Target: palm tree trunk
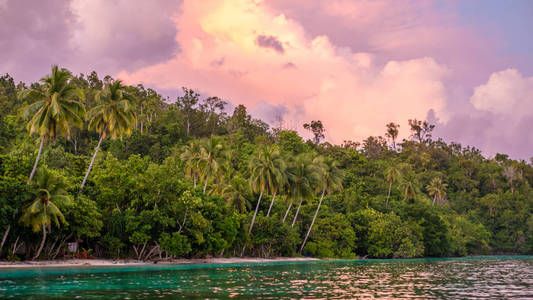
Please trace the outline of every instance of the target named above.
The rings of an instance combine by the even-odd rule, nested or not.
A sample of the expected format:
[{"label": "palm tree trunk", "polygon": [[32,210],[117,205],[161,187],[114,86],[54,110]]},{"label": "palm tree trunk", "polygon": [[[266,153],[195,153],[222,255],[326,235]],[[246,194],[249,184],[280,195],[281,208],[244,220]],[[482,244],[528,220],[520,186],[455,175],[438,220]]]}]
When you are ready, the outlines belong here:
[{"label": "palm tree trunk", "polygon": [[[143,121],[141,118],[140,123],[140,134],[143,135]],[[142,119],[143,111],[143,107],[142,102],[140,106],[141,117]]]},{"label": "palm tree trunk", "polygon": [[205,181],[203,189],[203,193],[205,194],[209,178],[209,176],[207,176]]},{"label": "palm tree trunk", "polygon": [[255,221],[256,215],[257,215],[260,204],[261,199],[263,194],[263,191],[261,190],[256,207],[252,220],[249,230],[249,235],[251,232]]},{"label": "palm tree trunk", "polygon": [[275,190],[272,198],[271,203],[270,205],[266,216],[269,217],[270,213],[274,203],[276,195],[276,191]]},{"label": "palm tree trunk", "polygon": [[293,203],[293,202],[292,198],[291,200],[285,214],[282,222],[284,223],[289,213]]},{"label": "palm tree trunk", "polygon": [[36,171],[38,164],[42,151],[43,146],[45,138],[46,138],[46,134],[44,134],[41,138],[41,140],[38,152],[33,168],[31,172],[28,180],[28,184],[30,183]]},{"label": "palm tree trunk", "polygon": [[193,173],[193,187],[196,188],[197,182],[197,174],[195,173]]},{"label": "palm tree trunk", "polygon": [[435,194],[433,198],[433,203],[431,204],[435,205],[437,194]]},{"label": "palm tree trunk", "polygon": [[297,208],[297,210],[294,217],[291,227],[294,227],[296,221],[299,213],[299,211],[301,207],[303,200],[304,199],[301,199]]},{"label": "palm tree trunk", "polygon": [[10,231],[11,225],[8,225],[8,226],[4,233],[0,246],[0,255],[1,257],[3,247],[8,235]]},{"label": "palm tree trunk", "polygon": [[325,187],[322,192],[320,200],[316,211],[315,212],[315,213],[309,228],[307,232],[303,242],[300,248],[299,252],[301,253],[306,243],[313,226],[316,219],[321,206],[322,201],[325,194]]},{"label": "palm tree trunk", "polygon": [[83,180],[79,191],[80,194],[85,184],[90,172],[92,168],[96,157],[100,147],[102,141],[104,137],[104,134],[102,133],[99,140],[89,166]]},{"label": "palm tree trunk", "polygon": [[187,113],[187,119],[186,126],[187,124],[186,128],[187,136],[189,136],[190,132],[190,126],[189,113]]},{"label": "palm tree trunk", "polygon": [[43,235],[42,240],[40,246],[37,251],[34,257],[33,256],[33,260],[37,259],[40,255],[45,243],[47,234],[46,229],[46,227],[44,223],[42,226]]},{"label": "palm tree trunk", "polygon": [[393,181],[390,181],[389,188],[388,187],[388,192],[386,200],[386,206],[387,208],[388,204],[391,192],[392,182]]}]

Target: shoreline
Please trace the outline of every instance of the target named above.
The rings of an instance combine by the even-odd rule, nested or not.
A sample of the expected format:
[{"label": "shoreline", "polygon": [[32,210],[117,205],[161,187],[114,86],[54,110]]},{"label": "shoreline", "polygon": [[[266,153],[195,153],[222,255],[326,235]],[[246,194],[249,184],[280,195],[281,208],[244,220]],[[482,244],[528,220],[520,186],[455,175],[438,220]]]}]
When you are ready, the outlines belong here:
[{"label": "shoreline", "polygon": [[132,259],[121,259],[117,260],[111,259],[64,259],[36,261],[26,261],[18,262],[0,261],[0,270],[13,269],[46,268],[69,267],[87,267],[122,266],[137,266],[160,265],[175,265],[198,264],[221,264],[244,263],[257,263],[280,262],[318,261],[321,260],[317,258],[303,257],[289,257],[267,258],[247,258],[234,257],[230,258],[214,258],[192,259],[176,259],[161,261],[140,261]]},{"label": "shoreline", "polygon": [[[231,257],[229,258],[202,258],[188,259],[182,258],[165,260],[143,261],[132,259],[103,259],[99,258],[93,259],[79,259],[75,258],[35,261],[20,261],[16,262],[8,261],[0,261],[0,271],[20,269],[56,268],[83,267],[111,267],[115,266],[119,267],[132,266],[177,265],[191,265],[214,264],[234,264],[245,263],[256,264],[276,262],[304,262],[321,261],[338,260],[336,259],[322,259],[310,257],[278,257],[270,258],[242,257]],[[380,259],[363,257],[354,259],[361,261],[391,261],[421,259],[434,259],[438,260],[459,259],[497,258],[504,257],[532,257],[533,254],[520,254],[508,253],[506,254],[499,254],[477,255],[457,257],[430,257],[408,258],[382,258]]]}]

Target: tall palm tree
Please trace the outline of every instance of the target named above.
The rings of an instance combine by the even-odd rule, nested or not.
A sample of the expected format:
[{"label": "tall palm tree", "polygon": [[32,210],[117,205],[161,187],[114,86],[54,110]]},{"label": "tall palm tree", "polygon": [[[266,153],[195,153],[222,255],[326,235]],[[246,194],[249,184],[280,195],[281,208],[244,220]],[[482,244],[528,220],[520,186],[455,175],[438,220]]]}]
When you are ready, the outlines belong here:
[{"label": "tall palm tree", "polygon": [[226,153],[224,148],[220,137],[212,136],[208,139],[202,140],[201,145],[201,150],[200,157],[198,163],[200,167],[200,174],[199,174],[204,181],[203,193],[205,194],[209,180],[216,176],[223,167],[225,161]]},{"label": "tall palm tree", "polygon": [[282,174],[280,167],[280,154],[278,149],[274,147],[262,147],[255,156],[253,156],[249,162],[250,178],[250,186],[253,192],[259,193],[259,196],[251,223],[249,230],[249,233],[251,233],[260,204],[262,197],[265,192],[270,192],[274,193],[278,183],[281,182]]},{"label": "tall palm tree", "polygon": [[330,194],[341,189],[342,189],[342,172],[338,168],[338,162],[328,158],[318,157],[312,162],[320,167],[320,176],[319,181],[318,188],[322,190],[320,200],[311,223],[301,246],[299,252],[302,252],[316,219],[320,209],[324,196],[326,193]]},{"label": "tall palm tree", "polygon": [[412,178],[406,178],[401,181],[400,186],[402,190],[402,193],[404,197],[403,201],[410,200],[414,200],[416,196],[417,192],[416,184],[414,179]]},{"label": "tall palm tree", "polygon": [[386,201],[386,206],[388,206],[388,204],[390,197],[392,186],[394,183],[398,181],[401,177],[401,171],[394,165],[390,165],[385,171],[384,176],[385,174],[385,179],[389,182],[389,186]]},{"label": "tall palm tree", "polygon": [[309,153],[304,153],[296,156],[290,167],[289,174],[290,174],[289,181],[289,185],[291,200],[300,200],[291,225],[293,228],[298,217],[301,206],[304,200],[311,199],[314,195],[313,185],[318,182],[319,178],[320,170],[317,165],[313,164],[313,154]]},{"label": "tall palm tree", "polygon": [[134,100],[132,96],[125,92],[125,88],[120,79],[108,84],[102,92],[97,93],[96,98],[97,104],[89,113],[90,120],[89,125],[89,130],[94,130],[99,133],[100,137],[88,168],[81,185],[79,193],[81,193],[91,170],[100,147],[102,141],[108,136],[112,139],[120,138],[124,135],[130,135],[135,117],[131,104]]},{"label": "tall palm tree", "polygon": [[185,175],[193,180],[193,184],[196,189],[197,182],[199,178],[200,171],[200,167],[199,163],[201,159],[202,151],[201,145],[196,141],[191,141],[189,144],[183,147],[183,151],[179,157],[185,162],[184,170],[185,168]]},{"label": "tall palm tree", "polygon": [[272,196],[271,202],[266,216],[268,217],[270,214],[278,192],[280,192],[283,187],[286,186],[287,179],[286,174],[286,164],[284,159],[281,155],[280,151],[277,149],[271,149],[271,157],[274,169],[278,169],[276,171],[277,176],[273,178],[271,190]]},{"label": "tall palm tree", "polygon": [[431,181],[426,187],[430,196],[433,196],[433,205],[435,204],[436,200],[441,200],[445,199],[446,193],[447,184],[442,182],[441,178],[437,177],[431,180]]},{"label": "tall palm tree", "polygon": [[42,231],[43,235],[41,243],[33,258],[34,259],[38,258],[42,250],[46,240],[47,235],[47,231],[51,230],[52,220],[58,228],[61,222],[66,223],[65,219],[59,207],[67,205],[71,202],[71,198],[66,191],[64,183],[57,177],[48,170],[43,168],[39,168],[32,184],[35,188],[35,197],[32,203],[25,208],[21,220],[26,226],[31,226],[34,232]]},{"label": "tall palm tree", "polygon": [[78,99],[84,96],[70,81],[71,77],[71,73],[65,69],[60,69],[56,66],[52,66],[52,70],[51,74],[41,79],[41,85],[37,87],[24,90],[19,93],[19,99],[31,99],[36,101],[27,106],[22,115],[24,117],[31,117],[27,125],[27,129],[30,134],[38,134],[41,139],[40,144],[33,168],[28,179],[28,183],[31,181],[36,171],[44,143],[46,138],[54,138],[60,134],[69,138],[70,134],[70,123],[81,128],[85,115],[85,107]]}]

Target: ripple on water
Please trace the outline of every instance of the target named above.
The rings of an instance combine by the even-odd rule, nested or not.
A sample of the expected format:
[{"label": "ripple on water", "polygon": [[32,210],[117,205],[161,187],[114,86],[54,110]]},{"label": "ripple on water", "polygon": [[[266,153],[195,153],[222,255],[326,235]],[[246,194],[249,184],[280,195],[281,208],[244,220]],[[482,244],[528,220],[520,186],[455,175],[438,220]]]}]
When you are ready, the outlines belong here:
[{"label": "ripple on water", "polygon": [[225,265],[183,266],[107,268],[18,270],[0,271],[0,298],[27,298],[70,299],[74,298],[141,299],[161,298],[165,299],[186,298],[301,298],[326,299],[345,298],[417,298],[430,299],[434,298],[461,299],[498,298],[533,298],[533,256],[518,257],[490,257],[470,259],[432,259],[406,260],[328,261],[305,263],[280,263],[251,266],[247,264]]}]

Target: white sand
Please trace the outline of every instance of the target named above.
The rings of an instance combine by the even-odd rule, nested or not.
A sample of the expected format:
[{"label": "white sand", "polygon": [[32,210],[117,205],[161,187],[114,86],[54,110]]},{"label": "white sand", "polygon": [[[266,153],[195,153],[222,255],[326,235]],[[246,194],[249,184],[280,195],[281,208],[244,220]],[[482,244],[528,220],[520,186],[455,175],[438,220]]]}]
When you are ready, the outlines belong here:
[{"label": "white sand", "polygon": [[[145,265],[154,265],[154,262],[150,261],[124,260],[100,259],[64,259],[66,260],[56,259],[58,260],[36,261],[8,262],[4,261],[0,261],[0,269],[25,268],[58,267],[71,267],[94,266],[122,266]],[[267,258],[243,258],[235,257],[233,258],[216,258],[194,259],[178,259],[158,261],[157,264],[169,265],[172,264],[219,264],[242,263],[254,263],[277,262],[308,261],[314,261],[320,259],[312,258],[285,258],[285,257],[266,259]]]}]

